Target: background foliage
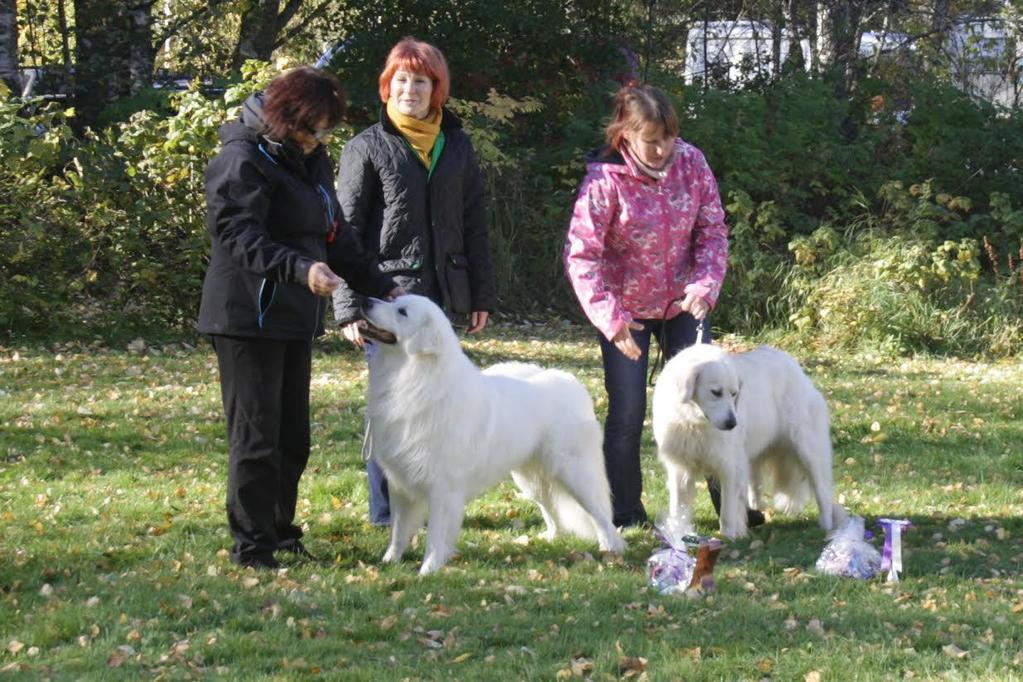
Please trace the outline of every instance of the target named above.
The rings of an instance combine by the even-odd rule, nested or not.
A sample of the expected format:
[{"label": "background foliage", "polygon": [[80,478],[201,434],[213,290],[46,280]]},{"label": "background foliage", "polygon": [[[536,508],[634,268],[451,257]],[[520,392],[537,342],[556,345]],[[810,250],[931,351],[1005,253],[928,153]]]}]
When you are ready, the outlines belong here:
[{"label": "background foliage", "polygon": [[[439,44],[450,59],[455,109],[464,119],[482,158],[487,183],[503,313],[536,317],[579,314],[560,265],[562,240],[587,150],[599,144],[610,98],[622,82],[639,78],[655,83],[673,95],[682,119],[682,135],[704,151],[717,175],[731,230],[730,270],[714,322],[723,331],[788,334],[806,343],[880,346],[892,352],[1016,353],[1020,346],[1023,115],[963,92],[921,12],[934,20],[984,12],[1019,23],[1017,4],[967,3],[921,4],[917,14],[884,3],[850,2],[860,31],[885,26],[922,36],[907,48],[847,62],[815,52],[811,69],[746,61],[737,77],[713,73],[687,83],[682,75],[686,31],[698,23],[753,13],[805,34],[820,22],[838,28],[835,16],[785,15],[781,2],[722,3],[712,14],[705,4],[578,0],[569,4],[514,0],[496,5],[478,0],[449,5],[414,0],[396,8],[376,2],[279,5],[275,42],[247,34],[251,12],[266,11],[270,3],[174,1],[163,15],[150,17],[154,46],[157,71],[194,77],[185,91],[136,84],[130,95],[114,97],[88,127],[68,99],[0,97],[0,329],[9,334],[130,333],[141,328],[177,332],[192,324],[207,250],[203,221],[203,168],[217,147],[216,130],[245,96],[290,63],[311,62],[328,46],[327,66],[343,78],[353,105],[350,126],[334,146],[377,117],[376,74],[394,40],[409,33]],[[39,26],[22,34],[23,53],[35,61],[74,53],[74,11],[65,18],[68,48],[52,37],[57,15],[36,1],[19,0],[19,11]],[[241,44],[260,43],[274,58],[234,68]]]}]

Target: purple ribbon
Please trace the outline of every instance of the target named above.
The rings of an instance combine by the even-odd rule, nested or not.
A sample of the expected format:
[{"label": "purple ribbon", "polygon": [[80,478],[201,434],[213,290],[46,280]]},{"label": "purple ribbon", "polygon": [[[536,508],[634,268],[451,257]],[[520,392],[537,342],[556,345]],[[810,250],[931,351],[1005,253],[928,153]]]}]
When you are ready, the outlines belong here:
[{"label": "purple ribbon", "polygon": [[901,534],[903,530],[909,528],[912,524],[906,519],[896,519],[880,518],[877,523],[884,533],[885,537],[880,570],[887,571],[887,582],[898,582],[899,574],[902,570]]}]

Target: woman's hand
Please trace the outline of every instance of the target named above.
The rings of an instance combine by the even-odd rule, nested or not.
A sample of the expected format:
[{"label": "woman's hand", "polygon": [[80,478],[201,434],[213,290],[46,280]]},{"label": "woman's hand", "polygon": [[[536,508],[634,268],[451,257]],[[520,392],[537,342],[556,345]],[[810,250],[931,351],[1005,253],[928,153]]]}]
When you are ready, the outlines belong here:
[{"label": "woman's hand", "polygon": [[365,348],[365,342],[359,330],[359,321],[353,321],[341,327],[341,331],[344,337],[351,343],[360,348]]},{"label": "woman's hand", "polygon": [[644,329],[643,325],[633,321],[629,322],[627,326],[622,328],[614,337],[612,341],[618,350],[630,360],[637,361],[641,355],[641,350],[632,337],[631,330],[640,331]]},{"label": "woman's hand", "polygon": [[474,334],[483,330],[487,323],[489,318],[489,311],[473,311],[470,316],[469,326],[466,333]]},{"label": "woman's hand", "polygon": [[307,283],[310,290],[316,295],[329,296],[341,283],[341,278],[336,275],[325,262],[315,262],[309,269],[307,277]]},{"label": "woman's hand", "polygon": [[695,320],[703,320],[709,312],[710,306],[703,297],[690,293],[685,298],[680,305],[682,310],[690,313]]}]

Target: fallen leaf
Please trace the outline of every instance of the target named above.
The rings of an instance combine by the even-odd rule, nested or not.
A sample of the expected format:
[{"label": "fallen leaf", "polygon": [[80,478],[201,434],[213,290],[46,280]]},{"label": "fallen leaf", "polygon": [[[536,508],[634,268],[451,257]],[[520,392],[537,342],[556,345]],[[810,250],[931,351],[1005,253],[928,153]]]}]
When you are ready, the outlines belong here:
[{"label": "fallen leaf", "polygon": [[968,651],[960,648],[954,644],[948,644],[942,648],[943,653],[952,658],[960,659],[966,657],[969,653]]},{"label": "fallen leaf", "polygon": [[572,676],[580,677],[584,677],[593,671],[593,665],[592,661],[584,657],[580,656],[581,657],[573,657],[570,662],[570,668]]}]

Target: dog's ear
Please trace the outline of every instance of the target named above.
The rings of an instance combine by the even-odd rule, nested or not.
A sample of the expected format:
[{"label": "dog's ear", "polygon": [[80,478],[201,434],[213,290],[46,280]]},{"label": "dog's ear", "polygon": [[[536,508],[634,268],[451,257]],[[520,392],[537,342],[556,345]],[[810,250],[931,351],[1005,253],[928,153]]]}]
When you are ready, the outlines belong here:
[{"label": "dog's ear", "polygon": [[412,335],[405,340],[405,351],[410,355],[433,354],[437,354],[443,349],[443,338],[437,329],[435,324],[429,323],[421,327]]},{"label": "dog's ear", "polygon": [[696,384],[698,380],[700,370],[700,366],[696,365],[688,368],[688,370],[683,376],[679,378],[679,391],[682,402],[692,402],[695,395]]}]

